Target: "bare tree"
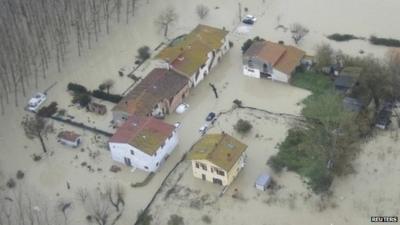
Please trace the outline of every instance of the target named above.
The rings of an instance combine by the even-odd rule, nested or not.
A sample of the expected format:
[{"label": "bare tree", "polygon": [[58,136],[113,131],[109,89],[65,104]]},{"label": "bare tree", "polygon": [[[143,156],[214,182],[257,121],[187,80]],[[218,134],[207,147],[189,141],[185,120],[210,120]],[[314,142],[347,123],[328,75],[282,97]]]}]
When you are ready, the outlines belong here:
[{"label": "bare tree", "polygon": [[109,90],[113,87],[114,83],[115,83],[114,80],[110,79],[105,80],[102,84],[99,85],[99,89],[102,90],[107,90],[108,95],[109,94]]},{"label": "bare tree", "polygon": [[203,19],[207,16],[209,12],[209,8],[206,6],[202,4],[200,4],[196,6],[196,10],[197,14],[198,15],[200,19]]},{"label": "bare tree", "polygon": [[[86,211],[89,215],[88,219],[91,220],[99,225],[114,225],[119,220],[122,215],[124,211],[124,192],[121,186],[117,185],[113,188],[110,186],[106,187],[105,193],[99,189],[93,192],[88,193],[86,199],[82,203]],[[114,196],[117,198],[114,201]]]},{"label": "bare tree", "polygon": [[[0,225],[23,225],[27,224],[32,225],[67,225],[69,221],[59,217],[60,213],[67,213],[67,209],[71,206],[65,207],[69,204],[63,206],[62,208],[53,208],[46,198],[33,192],[30,188],[29,193],[23,189],[20,189],[16,191],[0,190]],[[64,209],[64,212],[59,211]]]},{"label": "bare tree", "polygon": [[155,21],[155,23],[163,32],[164,37],[167,37],[168,32],[169,28],[178,18],[178,16],[174,8],[170,7],[168,8],[167,8],[163,11],[161,13]]},{"label": "bare tree", "polygon": [[22,121],[21,124],[25,132],[25,134],[28,138],[32,139],[37,138],[39,139],[44,153],[47,153],[47,149],[45,144],[44,142],[44,138],[47,137],[47,134],[53,132],[54,130],[52,125],[47,123],[46,119],[42,118],[38,116],[25,116]]},{"label": "bare tree", "polygon": [[292,38],[296,44],[296,45],[308,34],[309,30],[305,27],[299,23],[295,23],[291,25],[290,29],[292,34]]}]

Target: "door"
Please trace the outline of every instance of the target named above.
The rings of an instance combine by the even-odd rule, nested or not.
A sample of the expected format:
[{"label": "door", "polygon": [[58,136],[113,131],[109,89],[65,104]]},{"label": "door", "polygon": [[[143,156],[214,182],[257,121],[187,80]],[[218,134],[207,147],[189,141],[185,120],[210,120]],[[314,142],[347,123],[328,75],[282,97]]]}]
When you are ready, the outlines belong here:
[{"label": "door", "polygon": [[132,166],[130,158],[125,157],[124,160],[126,165],[131,166]]},{"label": "door", "polygon": [[222,180],[217,178],[213,178],[213,183],[217,184],[222,185]]},{"label": "door", "polygon": [[206,178],[205,174],[202,174],[202,180],[206,180]]}]

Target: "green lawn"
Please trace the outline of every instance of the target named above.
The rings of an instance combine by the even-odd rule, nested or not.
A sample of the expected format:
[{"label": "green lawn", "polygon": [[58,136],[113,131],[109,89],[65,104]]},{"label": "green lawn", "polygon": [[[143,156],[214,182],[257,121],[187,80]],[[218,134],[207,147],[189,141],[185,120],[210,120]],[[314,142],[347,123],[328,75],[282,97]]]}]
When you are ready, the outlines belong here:
[{"label": "green lawn", "polygon": [[292,85],[301,88],[306,89],[310,91],[315,95],[319,95],[322,94],[327,91],[331,91],[333,88],[333,83],[329,77],[325,75],[321,74],[318,74],[311,71],[305,71],[307,72],[295,74],[292,80]]}]

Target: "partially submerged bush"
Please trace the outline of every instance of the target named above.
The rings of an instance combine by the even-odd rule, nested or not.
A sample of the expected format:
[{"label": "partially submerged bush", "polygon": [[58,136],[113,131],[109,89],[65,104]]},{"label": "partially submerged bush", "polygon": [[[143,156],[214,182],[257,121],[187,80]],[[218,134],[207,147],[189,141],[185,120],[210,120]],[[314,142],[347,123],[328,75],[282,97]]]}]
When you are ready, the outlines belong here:
[{"label": "partially submerged bush", "polygon": [[119,95],[109,94],[100,90],[95,90],[92,92],[92,96],[103,100],[109,101],[114,103],[118,103],[122,98],[123,97]]},{"label": "partially submerged bush", "polygon": [[76,93],[73,98],[72,101],[73,104],[78,103],[81,107],[85,107],[91,102],[91,98],[89,94],[87,93]]},{"label": "partially submerged bush", "polygon": [[12,178],[10,178],[7,182],[6,184],[8,188],[12,189],[13,188],[16,186],[16,183],[14,179]]},{"label": "partially submerged bush", "polygon": [[400,40],[396,39],[386,38],[380,38],[375,36],[371,36],[369,40],[371,44],[378,45],[380,45],[390,47],[400,47]]},{"label": "partially submerged bush", "polygon": [[139,212],[138,215],[136,223],[138,225],[150,225],[152,220],[153,220],[153,216],[150,214],[149,214],[147,210],[143,210]]},{"label": "partially submerged bush", "polygon": [[73,91],[75,93],[86,93],[88,92],[87,88],[82,85],[74,83],[69,83],[67,87],[67,88],[69,91]]},{"label": "partially submerged bush", "polygon": [[210,217],[211,216],[205,215],[202,216],[202,221],[207,224],[211,224],[212,221]]},{"label": "partially submerged bush", "polygon": [[16,175],[17,179],[23,179],[25,174],[24,173],[23,171],[19,170],[18,170]]},{"label": "partially submerged bush", "polygon": [[202,4],[200,4],[196,6],[196,10],[197,14],[201,20],[202,19],[203,19],[208,15],[209,9],[208,7]]},{"label": "partially submerged bush", "polygon": [[250,122],[246,120],[241,119],[240,118],[234,126],[234,129],[238,132],[243,134],[249,132],[252,128],[252,126]]},{"label": "partially submerged bush", "polygon": [[57,108],[57,104],[56,102],[52,102],[47,106],[43,107],[38,111],[37,115],[41,117],[50,117],[56,113],[58,109]]},{"label": "partially submerged bush", "polygon": [[151,54],[150,53],[150,48],[147,46],[143,46],[138,49],[138,54],[137,59],[141,61],[139,62],[143,62],[149,58],[150,58]]},{"label": "partially submerged bush", "polygon": [[332,34],[326,37],[328,38],[328,39],[340,42],[352,40],[356,39],[360,39],[359,38],[351,34],[343,34],[336,33]]},{"label": "partially submerged bush", "polygon": [[184,225],[183,219],[184,218],[178,215],[174,214],[172,215],[171,215],[169,220],[167,224],[170,225]]},{"label": "partially submerged bush", "polygon": [[39,155],[35,154],[34,153],[32,157],[35,162],[39,161],[43,158]]}]

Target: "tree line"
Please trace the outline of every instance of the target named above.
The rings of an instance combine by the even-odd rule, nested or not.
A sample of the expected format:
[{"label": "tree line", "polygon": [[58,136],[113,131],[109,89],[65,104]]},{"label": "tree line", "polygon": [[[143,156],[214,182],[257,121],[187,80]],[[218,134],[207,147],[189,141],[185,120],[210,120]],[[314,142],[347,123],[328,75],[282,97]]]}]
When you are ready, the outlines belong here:
[{"label": "tree line", "polygon": [[115,22],[120,23],[125,16],[125,22],[129,24],[129,20],[134,14],[138,0],[38,0],[34,1],[28,0],[0,0],[0,34],[1,38],[0,45],[0,105],[1,113],[4,114],[5,104],[9,104],[13,95],[15,106],[19,105],[18,98],[21,93],[25,97],[27,88],[31,86],[37,87],[42,79],[47,79],[49,66],[54,63],[60,72],[69,48],[75,48],[78,56],[80,56],[84,48],[91,48],[93,43],[98,41],[101,34],[107,34],[111,32],[110,25]]}]

